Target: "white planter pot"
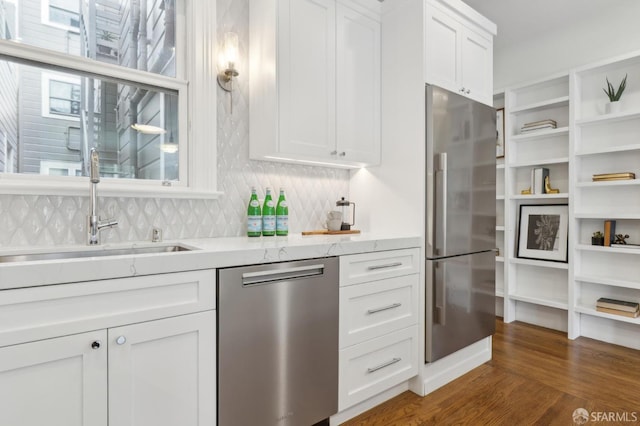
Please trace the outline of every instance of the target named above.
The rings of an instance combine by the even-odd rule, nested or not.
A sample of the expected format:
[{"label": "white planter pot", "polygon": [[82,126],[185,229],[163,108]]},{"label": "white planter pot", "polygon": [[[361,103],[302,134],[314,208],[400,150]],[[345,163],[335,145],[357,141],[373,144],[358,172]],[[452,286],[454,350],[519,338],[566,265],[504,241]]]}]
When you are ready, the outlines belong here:
[{"label": "white planter pot", "polygon": [[621,105],[620,101],[616,101],[614,102],[609,102],[605,104],[605,113],[608,114],[612,114],[621,112]]}]

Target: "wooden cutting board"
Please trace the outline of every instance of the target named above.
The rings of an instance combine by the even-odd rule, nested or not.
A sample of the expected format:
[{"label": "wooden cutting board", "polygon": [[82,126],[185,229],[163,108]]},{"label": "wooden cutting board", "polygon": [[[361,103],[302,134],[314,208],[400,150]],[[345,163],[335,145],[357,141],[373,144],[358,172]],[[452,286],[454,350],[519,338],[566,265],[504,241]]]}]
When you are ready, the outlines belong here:
[{"label": "wooden cutting board", "polygon": [[345,230],[331,231],[324,229],[326,230],[323,230],[303,231],[302,234],[303,236],[310,235],[330,235],[351,234],[360,234],[361,230]]}]

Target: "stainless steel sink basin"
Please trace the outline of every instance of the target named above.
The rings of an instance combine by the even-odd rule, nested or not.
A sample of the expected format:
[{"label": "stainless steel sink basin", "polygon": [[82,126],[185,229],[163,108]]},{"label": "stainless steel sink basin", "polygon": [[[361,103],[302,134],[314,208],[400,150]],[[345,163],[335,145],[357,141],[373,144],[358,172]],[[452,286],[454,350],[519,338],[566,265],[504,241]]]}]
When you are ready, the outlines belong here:
[{"label": "stainless steel sink basin", "polygon": [[112,248],[100,249],[88,248],[84,250],[60,252],[29,253],[25,254],[0,256],[0,263],[22,262],[29,261],[58,260],[81,258],[127,255],[145,254],[154,253],[165,253],[190,251],[193,249],[180,245],[165,245],[163,246],[129,247],[127,248]]}]

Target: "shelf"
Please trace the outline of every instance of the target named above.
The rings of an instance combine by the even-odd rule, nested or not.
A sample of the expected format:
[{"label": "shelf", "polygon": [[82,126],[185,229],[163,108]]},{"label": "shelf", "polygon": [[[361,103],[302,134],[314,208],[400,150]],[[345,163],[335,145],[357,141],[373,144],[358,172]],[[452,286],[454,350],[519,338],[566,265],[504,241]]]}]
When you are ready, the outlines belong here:
[{"label": "shelf", "polygon": [[577,250],[585,251],[604,252],[621,254],[640,255],[640,246],[615,245],[607,247],[603,246],[592,245],[584,244],[577,244],[576,247]]},{"label": "shelf", "polygon": [[568,304],[566,301],[558,299],[548,299],[514,294],[509,296],[510,299],[528,303],[550,307],[564,310],[568,310]]},{"label": "shelf", "polygon": [[503,163],[501,164],[496,164],[496,169],[505,169],[505,164]]},{"label": "shelf", "polygon": [[519,141],[528,140],[532,140],[549,137],[557,136],[568,135],[569,131],[569,127],[563,127],[549,130],[541,130],[537,132],[533,132],[524,134],[519,134],[511,136],[511,141],[515,142]]},{"label": "shelf", "polygon": [[592,188],[596,187],[617,186],[636,186],[640,185],[640,179],[631,179],[627,180],[617,180],[603,181],[599,181],[577,182],[576,187]]},{"label": "shelf", "polygon": [[561,269],[568,270],[568,263],[556,262],[552,262],[539,260],[525,259],[517,258],[509,259],[509,263],[526,265],[539,267],[557,269]]},{"label": "shelf", "polygon": [[496,227],[496,231],[505,231],[505,226],[503,225],[497,225]]},{"label": "shelf", "polygon": [[496,200],[504,200],[505,198],[505,196],[503,195],[497,195],[496,198]]},{"label": "shelf", "polygon": [[610,147],[604,146],[601,148],[594,150],[579,152],[574,153],[577,156],[585,156],[603,154],[609,153],[626,152],[640,150],[640,144],[630,144],[626,145]]},{"label": "shelf", "polygon": [[612,279],[603,277],[589,276],[578,275],[574,277],[575,281],[585,282],[610,286],[626,288],[640,290],[640,282],[635,281],[629,281]]},{"label": "shelf", "polygon": [[556,98],[550,99],[543,101],[520,106],[512,108],[509,113],[513,114],[517,114],[542,110],[557,107],[568,106],[569,102],[569,96],[563,96]]},{"label": "shelf", "polygon": [[590,125],[594,125],[612,123],[629,120],[638,119],[640,118],[640,112],[636,111],[629,112],[625,112],[606,114],[584,119],[574,121],[576,125],[585,127]]},{"label": "shelf", "polygon": [[500,290],[496,290],[495,295],[497,297],[505,298],[504,297],[504,292]]},{"label": "shelf", "polygon": [[503,256],[496,256],[496,262],[501,263],[503,263],[505,260]]},{"label": "shelf", "polygon": [[635,220],[640,219],[640,213],[584,213],[576,212],[574,216],[577,219],[591,219],[614,220],[618,219],[621,220]]},{"label": "shelf", "polygon": [[619,315],[611,314],[606,313],[598,311],[594,308],[582,306],[576,306],[575,311],[580,313],[603,318],[634,324],[640,324],[640,317],[634,318],[627,317]]},{"label": "shelf", "polygon": [[515,200],[530,199],[565,199],[569,197],[569,193],[559,193],[557,194],[530,194],[526,195],[520,194],[511,196],[510,198]]},{"label": "shelf", "polygon": [[511,165],[508,166],[514,168],[523,167],[540,166],[554,164],[560,164],[569,162],[569,157],[557,157],[555,158],[551,158],[543,159],[532,161],[527,161],[509,164]]}]

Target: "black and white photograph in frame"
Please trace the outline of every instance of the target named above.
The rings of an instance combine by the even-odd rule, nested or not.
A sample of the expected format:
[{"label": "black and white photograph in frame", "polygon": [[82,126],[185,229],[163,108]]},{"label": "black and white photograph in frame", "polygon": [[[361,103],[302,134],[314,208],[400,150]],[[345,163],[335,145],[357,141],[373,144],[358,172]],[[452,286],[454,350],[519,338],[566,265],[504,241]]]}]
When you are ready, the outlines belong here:
[{"label": "black and white photograph in frame", "polygon": [[555,204],[553,205],[520,205],[517,251],[518,258],[560,262],[568,262],[568,204]]}]

